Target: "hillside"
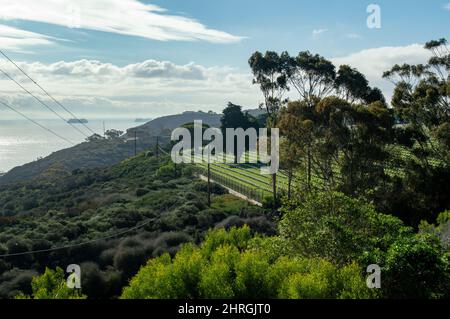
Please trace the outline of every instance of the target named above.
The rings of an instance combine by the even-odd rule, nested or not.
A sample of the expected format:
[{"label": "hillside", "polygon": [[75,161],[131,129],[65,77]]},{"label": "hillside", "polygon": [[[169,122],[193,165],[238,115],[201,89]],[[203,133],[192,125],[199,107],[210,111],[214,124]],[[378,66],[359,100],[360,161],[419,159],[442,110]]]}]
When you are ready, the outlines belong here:
[{"label": "hillside", "polygon": [[[184,124],[197,120],[201,120],[206,124],[213,127],[219,127],[222,114],[199,112],[184,112],[184,113],[157,118],[149,122],[134,128],[130,128],[122,139],[108,140],[100,140],[82,143],[70,148],[64,149],[56,152],[46,157],[30,163],[15,168],[4,174],[0,174],[0,185],[33,179],[42,175],[47,170],[52,169],[55,165],[67,173],[69,173],[76,169],[80,169],[104,167],[115,164],[129,157],[134,155],[134,141],[125,142],[127,138],[134,138],[135,131],[138,139],[136,144],[137,152],[139,152],[153,148],[156,142],[156,135],[160,138],[160,143],[164,143],[169,141],[170,131]],[[262,111],[256,109],[247,111],[254,116],[259,115]]]},{"label": "hillside", "polygon": [[214,113],[196,112],[188,111],[180,114],[165,116],[157,118],[149,122],[134,128],[127,129],[128,134],[133,135],[130,133],[136,131],[150,134],[157,135],[162,133],[168,130],[172,130],[183,125],[184,124],[192,122],[195,120],[199,120],[203,121],[203,123],[213,127],[217,127],[221,125],[220,124],[221,114]]},{"label": "hillside", "polygon": [[[134,143],[126,142],[122,139],[115,139],[113,140],[98,140],[89,142],[85,142],[72,147],[55,152],[48,156],[21,166],[14,168],[0,177],[0,185],[3,185],[33,179],[47,175],[47,171],[57,167],[63,175],[68,174],[77,169],[82,169],[104,167],[115,164],[126,158],[134,155]],[[137,152],[151,147],[155,142],[148,140],[146,141],[140,141],[137,145]]]},{"label": "hillside", "polygon": [[0,258],[0,297],[12,297],[19,290],[30,292],[30,278],[47,267],[53,267],[75,263],[80,264],[83,272],[83,288],[90,297],[110,297],[118,295],[121,289],[147,260],[167,252],[174,254],[182,243],[189,242],[198,243],[208,229],[216,227],[248,224],[256,231],[268,234],[274,234],[274,224],[268,218],[264,210],[230,195],[218,185],[213,186],[212,208],[207,207],[206,184],[193,175],[190,166],[175,166],[167,159],[158,159],[141,154],[111,167],[92,170],[80,170],[62,177],[45,179],[0,187],[0,255],[22,253],[39,250],[45,252]]},{"label": "hillside", "polygon": [[[201,120],[205,124],[211,127],[220,127],[220,122],[222,115],[217,113],[209,112],[208,113],[200,111],[197,112],[193,111],[187,111],[180,114],[165,116],[157,118],[146,123],[142,125],[128,130],[129,135],[132,136],[132,132],[136,131],[141,132],[145,132],[148,134],[158,135],[181,126],[187,123],[191,123],[195,120]],[[255,109],[243,110],[252,116],[257,117],[265,113],[265,110]]]}]

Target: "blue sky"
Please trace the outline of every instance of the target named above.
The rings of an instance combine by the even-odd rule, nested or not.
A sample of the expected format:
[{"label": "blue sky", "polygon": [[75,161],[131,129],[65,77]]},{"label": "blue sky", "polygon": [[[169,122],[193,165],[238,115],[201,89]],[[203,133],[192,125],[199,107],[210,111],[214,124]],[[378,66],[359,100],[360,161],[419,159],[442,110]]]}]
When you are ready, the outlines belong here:
[{"label": "blue sky", "polygon": [[[308,50],[325,56],[337,63],[349,63],[364,70],[372,83],[382,88],[389,97],[391,88],[380,79],[379,69],[396,62],[423,62],[428,57],[419,46],[431,39],[449,37],[450,23],[450,2],[446,1],[424,1],[389,0],[371,1],[227,0],[157,0],[140,2],[149,5],[152,16],[144,14],[138,0],[109,0],[96,1],[97,6],[91,1],[59,1],[65,5],[55,6],[52,0],[42,0],[39,7],[34,7],[37,1],[29,0],[16,1],[0,0],[0,47],[31,73],[56,95],[83,115],[100,116],[107,111],[114,114],[160,115],[193,108],[220,111],[228,100],[253,107],[261,100],[257,90],[251,86],[251,78],[247,64],[248,57],[256,50],[288,51],[292,54],[302,50]],[[3,89],[0,93],[8,96],[9,101],[38,114],[38,108],[25,96],[0,79]],[[381,7],[381,29],[368,29],[366,22],[368,15],[366,8],[373,2]],[[121,7],[120,2],[130,4],[129,10]],[[107,12],[107,18],[101,20],[102,12]],[[54,64],[61,61],[72,64]],[[171,22],[178,26],[172,29]],[[166,16],[175,17],[167,21]]]}]

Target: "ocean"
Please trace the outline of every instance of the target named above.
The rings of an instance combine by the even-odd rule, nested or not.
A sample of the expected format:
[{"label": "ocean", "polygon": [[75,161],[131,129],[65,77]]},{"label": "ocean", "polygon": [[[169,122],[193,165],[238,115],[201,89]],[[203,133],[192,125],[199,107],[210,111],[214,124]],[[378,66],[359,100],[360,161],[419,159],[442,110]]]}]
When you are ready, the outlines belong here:
[{"label": "ocean", "polygon": [[[69,143],[59,138],[26,120],[0,120],[0,175],[15,167],[37,160],[39,158],[47,156],[56,151],[66,148],[71,147]],[[61,120],[36,120],[36,121],[72,142],[77,144],[84,141],[85,137],[75,129]],[[144,124],[145,123],[136,123],[134,119],[113,119],[109,120],[104,120],[106,130],[111,129],[125,130],[134,127]],[[90,120],[86,125],[98,134],[103,135],[103,120]],[[74,124],[88,135],[93,134],[81,124]]]}]

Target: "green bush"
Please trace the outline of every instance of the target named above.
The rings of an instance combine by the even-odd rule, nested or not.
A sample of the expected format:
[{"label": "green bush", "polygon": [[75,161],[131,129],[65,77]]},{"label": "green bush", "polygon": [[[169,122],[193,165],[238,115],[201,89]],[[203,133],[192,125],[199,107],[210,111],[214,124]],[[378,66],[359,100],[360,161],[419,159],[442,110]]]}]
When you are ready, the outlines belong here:
[{"label": "green bush", "polygon": [[33,277],[37,275],[36,271],[30,270],[24,270],[16,268],[11,269],[9,268],[3,272],[0,272],[0,298],[13,298],[17,295],[23,292],[28,294],[31,293],[31,282]]},{"label": "green bush", "polygon": [[450,251],[450,210],[449,210],[442,213],[440,213],[437,219],[437,225],[430,224],[426,221],[422,221],[419,226],[420,233],[426,233],[434,235],[439,237],[443,247],[446,251]]},{"label": "green bush", "polygon": [[382,286],[385,296],[389,298],[450,298],[450,266],[438,242],[433,237],[417,235],[413,237],[399,240],[391,246],[386,255],[386,261],[382,271]]},{"label": "green bush", "polygon": [[[211,193],[214,194],[219,195],[223,195],[228,193],[228,190],[224,187],[219,184],[212,182],[210,184],[211,189]],[[199,192],[207,192],[208,190],[208,183],[203,181],[201,181],[194,184],[194,190],[198,191]]]},{"label": "green bush", "polygon": [[87,297],[80,294],[78,290],[68,288],[66,284],[66,279],[65,279],[63,270],[60,268],[56,268],[56,270],[53,270],[46,268],[44,275],[38,276],[33,278],[31,283],[32,289],[32,295],[28,296],[24,294],[19,294],[16,298],[23,299],[29,298],[36,299],[84,299]]},{"label": "green bush", "polygon": [[269,196],[265,196],[262,203],[263,204],[263,208],[268,209],[279,209],[282,205],[282,201],[280,197],[277,197],[275,201],[274,197],[271,195]]},{"label": "green bush", "polygon": [[177,177],[178,172],[177,168],[174,163],[171,162],[158,168],[156,172],[156,176],[161,179],[164,180],[168,181],[169,180]]},{"label": "green bush", "polygon": [[197,247],[190,244],[184,246],[173,259],[167,254],[149,261],[130,282],[129,286],[124,289],[122,298],[164,298],[278,298],[369,298],[374,296],[365,285],[365,281],[361,274],[361,269],[355,264],[347,265],[341,269],[327,261],[318,259],[301,259],[285,257],[273,259],[262,249],[257,248],[261,241],[257,240],[253,244],[248,227],[239,228],[232,228],[229,232],[222,229],[210,231],[201,246]]},{"label": "green bush", "polygon": [[281,238],[285,243],[288,253],[313,258],[322,258],[342,264],[361,259],[364,254],[378,249],[385,251],[398,238],[411,233],[410,229],[404,226],[400,220],[392,216],[377,213],[372,206],[356,199],[352,199],[340,193],[313,193],[302,199],[285,203],[281,210],[284,215],[279,225]]},{"label": "green bush", "polygon": [[136,191],[136,195],[137,197],[141,197],[145,195],[149,192],[149,190],[144,188],[138,188]]}]

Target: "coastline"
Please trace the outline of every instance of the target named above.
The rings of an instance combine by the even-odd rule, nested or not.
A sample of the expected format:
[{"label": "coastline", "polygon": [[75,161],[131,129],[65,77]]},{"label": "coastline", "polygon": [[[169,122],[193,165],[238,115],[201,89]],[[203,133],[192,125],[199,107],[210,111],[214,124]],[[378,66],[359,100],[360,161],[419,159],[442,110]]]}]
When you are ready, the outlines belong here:
[{"label": "coastline", "polygon": [[[71,145],[46,132],[40,128],[24,120],[18,119],[13,120],[0,120],[0,177],[6,174],[12,169],[35,161],[40,158],[45,157],[57,151],[71,147]],[[89,127],[99,134],[103,134],[103,122],[105,122],[105,129],[116,129],[124,131],[129,128],[137,125],[132,118],[121,119],[89,120]],[[75,144],[81,143],[85,141],[85,136],[74,130],[67,129],[67,124],[59,120],[52,119],[48,120],[39,120],[40,123],[65,137]],[[88,133],[82,126],[79,129]]]}]

